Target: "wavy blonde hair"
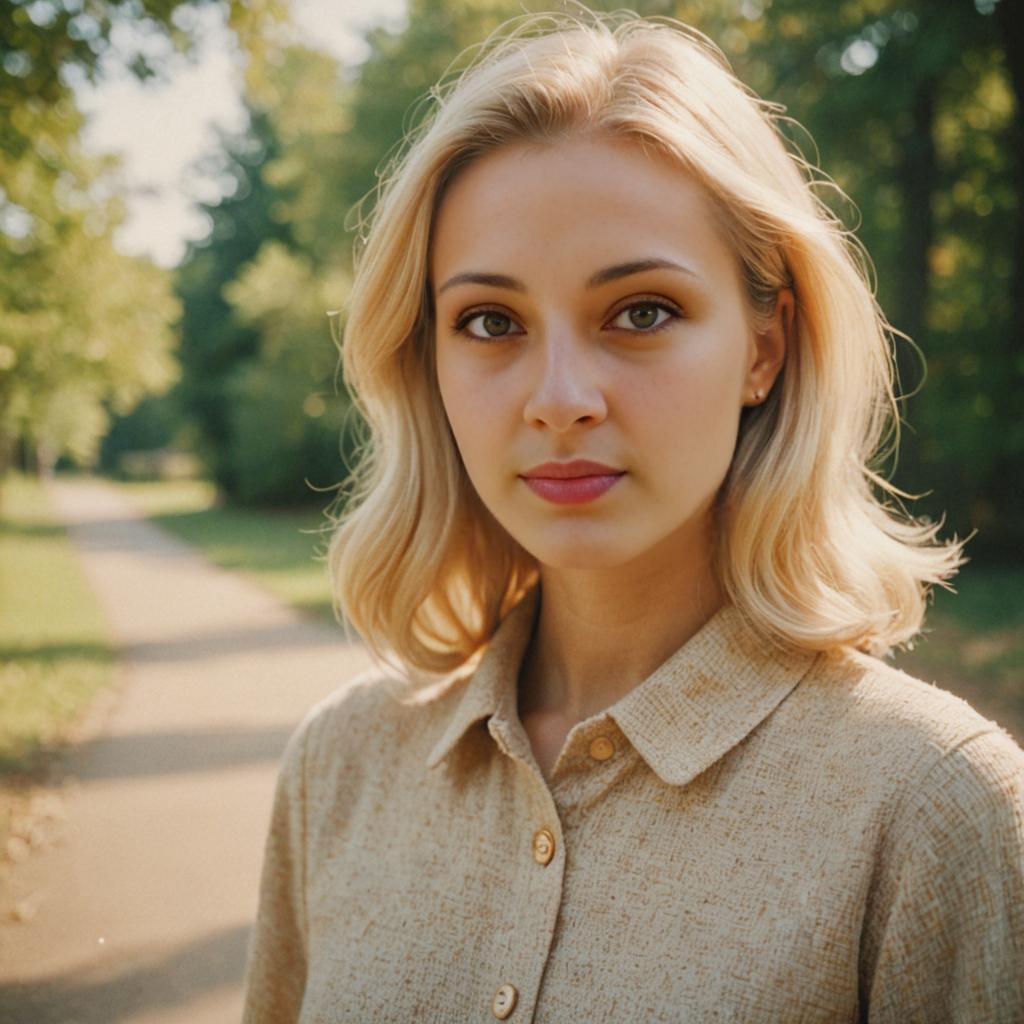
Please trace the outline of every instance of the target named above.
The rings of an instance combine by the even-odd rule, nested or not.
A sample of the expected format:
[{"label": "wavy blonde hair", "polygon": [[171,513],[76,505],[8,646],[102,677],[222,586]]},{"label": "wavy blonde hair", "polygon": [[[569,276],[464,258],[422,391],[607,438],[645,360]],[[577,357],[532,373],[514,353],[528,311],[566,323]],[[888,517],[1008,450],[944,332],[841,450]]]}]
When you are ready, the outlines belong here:
[{"label": "wavy blonde hair", "polygon": [[912,518],[873,496],[872,488],[909,498],[870,468],[892,431],[900,440],[891,329],[874,299],[866,253],[813,190],[828,181],[786,145],[781,107],[762,101],[735,78],[723,53],[701,33],[673,18],[587,12],[513,17],[487,39],[457,80],[430,90],[433,106],[382,177],[371,223],[364,224],[355,248],[355,272],[342,340],[342,367],[355,404],[369,428],[355,468],[341,490],[327,555],[340,619],[355,626],[378,659],[397,658],[406,671],[444,674],[465,665],[488,641],[501,619],[538,578],[538,564],[483,507],[461,463],[437,387],[428,251],[435,214],[453,176],[481,154],[520,141],[549,142],[570,137],[626,137],[674,162],[707,190],[744,270],[753,323],[764,325],[783,286],[794,290],[797,313],[783,369],[764,403],[743,409],[733,461],[717,497],[714,566],[726,595],[753,628],[770,643],[822,650],[851,647],[878,657],[915,636],[922,626],[929,586],[953,576],[964,561],[961,542],[937,543],[938,525]]}]

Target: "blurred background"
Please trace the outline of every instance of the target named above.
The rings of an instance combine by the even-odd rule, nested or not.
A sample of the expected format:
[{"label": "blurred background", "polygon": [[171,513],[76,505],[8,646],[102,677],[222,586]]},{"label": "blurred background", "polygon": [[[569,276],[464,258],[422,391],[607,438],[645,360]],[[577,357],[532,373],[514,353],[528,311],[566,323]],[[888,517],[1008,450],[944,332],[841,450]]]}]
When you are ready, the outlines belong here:
[{"label": "blurred background", "polygon": [[[351,460],[354,427],[325,312],[346,307],[356,207],[425,105],[416,103],[443,72],[458,73],[462,52],[510,16],[549,8],[547,3],[494,0],[200,0],[2,0],[0,14],[0,571],[5,586],[0,692],[7,734],[0,738],[0,763],[22,771],[103,684],[111,656],[100,625],[90,625],[87,588],[62,626],[52,603],[64,566],[40,481],[53,473],[99,475],[115,482],[156,522],[315,617],[331,617],[318,525]],[[942,537],[973,535],[955,595],[938,589],[927,635],[896,663],[967,697],[984,712],[1024,736],[1024,458],[1024,118],[1024,19],[1014,0],[640,0],[632,10],[689,21],[721,45],[742,79],[807,129],[786,125],[793,142],[843,188],[853,202],[830,201],[871,253],[879,301],[893,323],[920,347],[897,343],[904,423],[899,453],[885,471],[896,485],[916,496],[906,510],[944,523]],[[61,694],[41,710],[30,705],[45,683]],[[27,575],[36,578],[35,599],[13,583]]]}]

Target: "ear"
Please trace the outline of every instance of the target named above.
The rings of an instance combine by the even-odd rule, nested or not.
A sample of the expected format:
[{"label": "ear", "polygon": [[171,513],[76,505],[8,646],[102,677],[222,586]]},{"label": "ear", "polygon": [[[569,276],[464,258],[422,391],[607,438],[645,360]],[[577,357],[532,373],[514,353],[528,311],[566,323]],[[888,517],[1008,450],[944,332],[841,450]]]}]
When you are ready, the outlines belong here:
[{"label": "ear", "polygon": [[793,342],[793,329],[795,318],[795,298],[791,288],[781,288],[777,294],[775,306],[770,323],[764,328],[754,333],[754,344],[744,388],[744,405],[760,405],[769,393],[784,363],[788,348]]}]

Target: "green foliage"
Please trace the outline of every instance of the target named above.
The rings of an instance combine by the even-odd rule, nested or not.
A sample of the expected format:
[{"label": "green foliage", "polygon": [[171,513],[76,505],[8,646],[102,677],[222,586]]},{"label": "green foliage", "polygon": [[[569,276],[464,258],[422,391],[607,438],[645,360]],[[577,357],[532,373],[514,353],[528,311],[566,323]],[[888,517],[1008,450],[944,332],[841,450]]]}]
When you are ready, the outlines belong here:
[{"label": "green foliage", "polygon": [[338,482],[339,448],[345,404],[329,388],[337,353],[330,341],[324,311],[329,302],[326,293],[338,291],[316,276],[311,263],[278,243],[266,244],[237,281],[224,290],[239,320],[258,327],[261,341],[258,357],[240,368],[230,379],[226,397],[232,430],[228,453],[235,471],[237,497],[249,502],[293,502],[304,499],[304,479],[314,487],[330,487]]},{"label": "green foliage", "polygon": [[[190,48],[198,30],[197,11],[219,0],[46,0],[10,0],[0,6],[0,470],[4,472],[17,445],[36,450],[44,463],[65,454],[80,463],[92,463],[111,416],[125,414],[146,395],[163,393],[178,377],[172,326],[181,314],[168,274],[139,259],[128,258],[115,249],[111,236],[123,217],[112,159],[86,158],[79,144],[83,120],[74,100],[73,83],[96,79],[105,69],[121,64],[142,79],[158,73],[165,57]],[[288,11],[279,0],[220,0],[257,77],[267,46]]]},{"label": "green foliage", "polygon": [[[170,325],[178,314],[167,276],[147,263],[116,252],[111,237],[123,214],[110,174],[115,162],[85,157],[78,143],[83,122],[67,82],[76,75],[90,77],[108,48],[117,16],[137,12],[180,44],[184,38],[170,22],[175,4],[166,0],[138,6],[98,2],[87,7],[43,0],[29,4],[16,3],[0,6],[0,213],[0,476],[4,472],[16,443],[31,445],[51,461],[63,452],[79,462],[91,461],[108,426],[108,405],[124,413],[146,393],[166,389],[175,378]],[[148,73],[143,61],[135,70]]]},{"label": "green foliage", "polygon": [[110,429],[103,438],[100,451],[100,466],[113,474],[121,471],[120,460],[123,453],[150,451],[170,447],[190,449],[195,445],[195,437],[189,435],[177,393],[173,392],[145,398],[128,415],[115,418]]},{"label": "green foliage", "polygon": [[348,294],[350,244],[343,234],[344,205],[337,200],[343,158],[349,89],[335,60],[305,48],[290,46],[265,62],[260,89],[250,100],[250,127],[244,136],[226,141],[223,164],[238,183],[231,196],[206,208],[213,226],[207,243],[193,247],[179,274],[178,290],[186,305],[182,324],[183,400],[203,429],[207,460],[218,483],[234,498],[255,503],[292,503],[309,498],[312,488],[331,488],[342,479],[354,440],[347,429],[351,405],[336,383],[338,352],[331,338],[327,313]]},{"label": "green foliage", "polygon": [[[230,198],[207,209],[213,224],[210,243],[193,249],[179,273],[179,291],[186,303],[182,327],[182,357],[187,371],[181,397],[205,432],[205,451],[216,480],[232,496],[255,503],[301,501],[310,494],[310,487],[331,487],[339,481],[342,458],[339,451],[348,402],[336,394],[334,378],[338,354],[330,337],[327,313],[348,284],[336,262],[342,249],[325,229],[303,179],[317,180],[309,172],[301,180],[289,181],[288,161],[278,162],[277,118],[307,124],[313,137],[320,122],[314,110],[304,120],[297,109],[276,107],[274,119],[253,109],[249,135],[231,141],[229,151],[239,186]],[[309,105],[316,94],[300,76],[294,84]],[[315,80],[324,67],[314,54],[307,66]],[[285,69],[285,84],[300,65],[291,62]],[[315,137],[308,148],[317,150]]]},{"label": "green foliage", "polygon": [[0,232],[0,473],[12,444],[21,439],[56,456],[64,452],[80,463],[91,461],[108,426],[107,404],[125,413],[145,394],[167,389],[178,372],[172,357],[174,339],[170,326],[178,313],[168,275],[145,261],[123,255],[113,246],[112,233],[121,215],[116,202],[96,195],[105,184],[103,163],[86,159],[76,146],[77,118],[69,107],[66,119],[59,110],[50,111],[40,121],[42,147],[17,159],[1,155],[0,217],[8,229]]},{"label": "green foliage", "polygon": [[[8,0],[0,6],[0,67],[0,112],[9,116],[18,109],[51,106],[69,96],[69,82],[82,79],[95,80],[104,63],[112,61],[126,67],[142,79],[160,74],[162,60],[172,52],[188,51],[195,41],[197,10],[219,4],[227,9],[229,24],[257,69],[276,28],[287,21],[288,5],[278,0],[87,0]],[[26,125],[0,117],[5,134],[0,137],[2,151],[9,152],[30,148],[33,138]]]},{"label": "green foliage", "polygon": [[272,217],[272,208],[284,195],[266,184],[260,169],[277,155],[277,143],[266,115],[252,111],[249,130],[241,136],[223,138],[221,152],[215,155],[219,172],[234,183],[229,195],[219,202],[202,207],[212,223],[210,233],[201,243],[192,245],[176,277],[176,289],[185,307],[180,325],[180,355],[184,377],[178,390],[179,403],[200,431],[199,450],[218,483],[232,493],[236,488],[235,472],[230,455],[231,429],[226,394],[228,378],[257,353],[260,338],[256,329],[239,321],[222,291],[256,255],[262,244],[290,240],[289,228]]}]

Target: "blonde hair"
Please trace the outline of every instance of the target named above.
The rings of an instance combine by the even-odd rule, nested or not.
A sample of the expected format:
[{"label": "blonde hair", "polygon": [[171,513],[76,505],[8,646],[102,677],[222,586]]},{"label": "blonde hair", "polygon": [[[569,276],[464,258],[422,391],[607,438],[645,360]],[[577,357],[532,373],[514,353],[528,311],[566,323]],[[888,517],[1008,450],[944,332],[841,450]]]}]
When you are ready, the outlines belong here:
[{"label": "blonde hair", "polygon": [[382,180],[369,231],[360,235],[342,345],[342,370],[370,434],[338,499],[343,503],[328,550],[338,614],[358,630],[378,659],[395,655],[407,670],[442,674],[460,667],[482,649],[503,617],[538,578],[538,562],[500,526],[473,491],[449,428],[436,381],[428,249],[436,209],[455,174],[486,151],[521,141],[548,142],[571,137],[626,137],[672,160],[707,190],[743,265],[754,323],[772,312],[780,287],[793,288],[797,313],[783,369],[764,403],[743,410],[734,458],[718,495],[715,566],[726,596],[764,640],[818,650],[852,647],[877,657],[920,632],[930,583],[944,583],[964,563],[963,542],[935,543],[938,526],[900,513],[874,496],[870,485],[907,498],[869,465],[894,428],[898,447],[899,413],[893,388],[892,330],[875,301],[863,250],[814,192],[814,168],[788,149],[780,127],[782,108],[759,99],[735,78],[723,53],[701,33],[671,18],[585,12],[518,16],[497,29],[457,80],[430,90],[434,105]]}]

